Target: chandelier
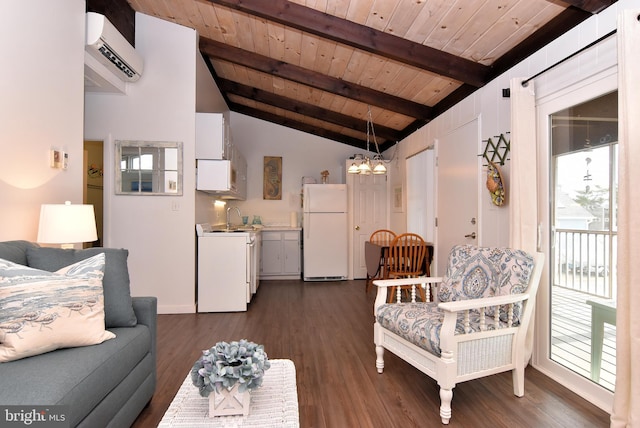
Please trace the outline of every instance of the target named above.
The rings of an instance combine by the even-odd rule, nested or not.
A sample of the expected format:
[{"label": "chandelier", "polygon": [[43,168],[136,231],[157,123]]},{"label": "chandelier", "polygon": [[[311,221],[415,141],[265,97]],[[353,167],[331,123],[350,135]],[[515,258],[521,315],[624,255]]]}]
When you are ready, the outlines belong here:
[{"label": "chandelier", "polygon": [[373,157],[373,159],[366,155],[358,154],[354,155],[354,161],[347,171],[350,174],[361,174],[365,175],[374,174],[387,174],[387,169],[384,164],[384,160],[379,150],[379,147],[376,139],[371,112],[370,106],[368,106],[368,114],[366,126],[366,146],[367,152],[370,152],[370,142],[372,139],[377,153]]}]

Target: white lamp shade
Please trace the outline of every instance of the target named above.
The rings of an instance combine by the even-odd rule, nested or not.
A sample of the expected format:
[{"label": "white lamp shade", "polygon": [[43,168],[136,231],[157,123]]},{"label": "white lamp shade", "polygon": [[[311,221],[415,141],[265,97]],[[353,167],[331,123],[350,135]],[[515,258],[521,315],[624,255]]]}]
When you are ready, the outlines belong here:
[{"label": "white lamp shade", "polygon": [[348,173],[353,174],[357,174],[360,172],[357,165],[356,166],[355,161],[348,169]]},{"label": "white lamp shade", "polygon": [[93,205],[84,205],[78,204],[72,205],[69,201],[64,204],[42,204],[41,209],[37,241],[40,243],[55,244],[69,244],[87,242],[92,242],[97,240],[97,234],[94,210]]},{"label": "white lamp shade", "polygon": [[371,174],[372,171],[370,166],[369,163],[368,159],[366,159],[359,165],[358,169],[360,174],[366,175]]},{"label": "white lamp shade", "polygon": [[373,174],[386,174],[387,172],[387,170],[382,161],[378,161],[378,162],[374,168],[373,170]]}]

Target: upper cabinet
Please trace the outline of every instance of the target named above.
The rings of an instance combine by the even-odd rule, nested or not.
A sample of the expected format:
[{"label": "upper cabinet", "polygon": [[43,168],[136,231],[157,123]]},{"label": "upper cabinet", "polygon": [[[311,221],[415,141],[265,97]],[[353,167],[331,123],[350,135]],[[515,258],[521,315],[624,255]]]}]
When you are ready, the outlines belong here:
[{"label": "upper cabinet", "polygon": [[230,160],[231,156],[231,147],[232,143],[230,131],[229,111],[222,113],[196,113],[196,126],[195,139],[196,137],[195,151],[196,159],[207,159]]},{"label": "upper cabinet", "polygon": [[247,192],[247,164],[245,159],[239,151],[232,150],[232,156],[231,160],[203,159],[197,159],[196,176],[196,190],[213,194],[223,199],[230,199],[245,200]]},{"label": "upper cabinet", "polygon": [[196,181],[196,190],[211,193],[222,199],[237,199],[242,200],[246,199],[247,171],[247,166],[245,158],[233,145],[230,133],[229,111],[222,113],[196,113],[196,145],[195,149],[197,162]]}]

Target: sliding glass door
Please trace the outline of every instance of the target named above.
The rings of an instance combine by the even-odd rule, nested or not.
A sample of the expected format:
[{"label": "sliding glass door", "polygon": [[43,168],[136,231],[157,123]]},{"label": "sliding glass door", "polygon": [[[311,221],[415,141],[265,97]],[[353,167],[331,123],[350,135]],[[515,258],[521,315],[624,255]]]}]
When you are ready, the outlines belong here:
[{"label": "sliding glass door", "polygon": [[614,92],[554,113],[550,116],[551,126],[552,204],[551,269],[551,359],[556,362],[612,391],[615,384],[615,325],[617,218],[617,93]]},{"label": "sliding glass door", "polygon": [[615,331],[617,230],[618,107],[615,75],[569,91],[537,105],[541,165],[540,200],[542,224],[542,243],[547,255],[546,274],[541,285],[537,324],[537,344],[534,365],[558,381],[606,410],[610,410],[615,382]]}]

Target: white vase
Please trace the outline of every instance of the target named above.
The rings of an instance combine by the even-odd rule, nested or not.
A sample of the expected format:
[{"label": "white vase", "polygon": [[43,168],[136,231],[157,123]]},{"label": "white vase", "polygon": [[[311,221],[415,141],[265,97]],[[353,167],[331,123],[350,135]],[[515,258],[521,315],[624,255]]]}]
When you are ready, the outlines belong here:
[{"label": "white vase", "polygon": [[238,391],[240,384],[236,383],[231,389],[222,389],[219,394],[215,389],[209,396],[209,417],[235,415],[248,415],[250,402],[250,391],[248,390],[241,392]]}]

